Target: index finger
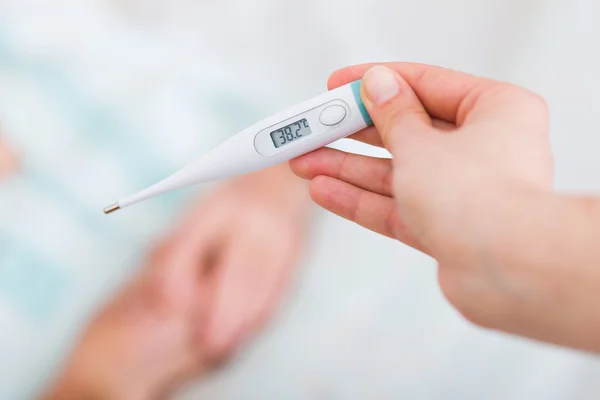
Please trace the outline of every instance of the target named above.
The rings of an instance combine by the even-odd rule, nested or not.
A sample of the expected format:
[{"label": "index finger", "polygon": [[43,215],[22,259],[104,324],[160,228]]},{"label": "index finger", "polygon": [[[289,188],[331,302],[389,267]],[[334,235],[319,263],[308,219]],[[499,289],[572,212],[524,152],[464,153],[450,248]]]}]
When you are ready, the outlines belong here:
[{"label": "index finger", "polygon": [[375,63],[351,66],[334,72],[329,79],[328,84],[329,90],[354,81],[361,79],[368,70],[377,65],[384,65],[396,71],[404,78],[414,91],[431,117],[455,124],[459,127],[478,102],[482,93],[494,88],[508,85],[490,79],[477,77],[469,74],[439,67],[424,64],[395,62],[396,63]]}]

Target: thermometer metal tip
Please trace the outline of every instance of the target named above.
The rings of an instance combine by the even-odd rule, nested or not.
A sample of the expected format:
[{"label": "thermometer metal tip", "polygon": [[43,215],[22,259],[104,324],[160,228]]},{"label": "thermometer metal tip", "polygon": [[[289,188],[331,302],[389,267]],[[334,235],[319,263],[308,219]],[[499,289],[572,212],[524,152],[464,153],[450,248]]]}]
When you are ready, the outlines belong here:
[{"label": "thermometer metal tip", "polygon": [[118,204],[114,204],[110,206],[105,208],[104,210],[104,214],[110,214],[120,209],[120,207]]}]

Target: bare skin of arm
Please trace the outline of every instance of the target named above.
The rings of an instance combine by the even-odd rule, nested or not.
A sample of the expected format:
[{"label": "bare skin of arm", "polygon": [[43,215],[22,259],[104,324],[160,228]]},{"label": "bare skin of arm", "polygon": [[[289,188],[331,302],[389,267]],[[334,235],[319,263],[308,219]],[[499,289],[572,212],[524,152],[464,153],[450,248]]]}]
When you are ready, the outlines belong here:
[{"label": "bare skin of arm", "polygon": [[394,238],[431,256],[439,265],[439,284],[445,296],[467,319],[480,326],[579,349],[600,352],[600,228],[600,199],[561,195],[553,190],[553,161],[549,139],[549,113],[545,102],[537,95],[519,87],[433,66],[403,63],[353,66],[333,73],[329,83],[330,89],[363,77],[362,96],[376,126],[354,135],[354,139],[389,149],[392,160],[349,154],[331,149],[322,149],[292,161],[291,165],[296,174],[311,181],[310,196],[321,206],[378,233]]},{"label": "bare skin of arm", "polygon": [[97,400],[145,400],[165,398],[189,379],[197,379],[226,360],[251,339],[276,311],[293,276],[304,247],[310,204],[306,191],[306,183],[294,176],[286,164],[228,182],[184,213],[182,221],[156,245],[139,274],[129,283],[94,316],[73,349],[56,381],[45,395],[44,399]]}]

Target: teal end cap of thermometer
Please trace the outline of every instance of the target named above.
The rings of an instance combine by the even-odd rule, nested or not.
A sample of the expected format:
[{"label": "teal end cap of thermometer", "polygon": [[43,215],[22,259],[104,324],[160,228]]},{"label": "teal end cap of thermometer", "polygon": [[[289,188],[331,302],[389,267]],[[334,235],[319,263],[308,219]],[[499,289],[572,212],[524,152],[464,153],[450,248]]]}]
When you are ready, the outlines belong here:
[{"label": "teal end cap of thermometer", "polygon": [[373,125],[373,121],[366,108],[362,99],[361,94],[361,87],[362,79],[351,83],[352,90],[357,104],[361,112],[363,118],[368,127],[369,126]]}]

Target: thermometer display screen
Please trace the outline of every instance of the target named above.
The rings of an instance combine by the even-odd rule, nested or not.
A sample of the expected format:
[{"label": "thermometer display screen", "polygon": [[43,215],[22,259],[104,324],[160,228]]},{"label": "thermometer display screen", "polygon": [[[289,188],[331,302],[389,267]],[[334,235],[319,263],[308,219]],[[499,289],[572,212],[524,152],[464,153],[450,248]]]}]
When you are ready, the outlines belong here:
[{"label": "thermometer display screen", "polygon": [[276,148],[279,148],[299,139],[303,137],[311,134],[311,129],[306,119],[303,119],[286,126],[279,129],[275,131],[270,134],[273,142]]}]

